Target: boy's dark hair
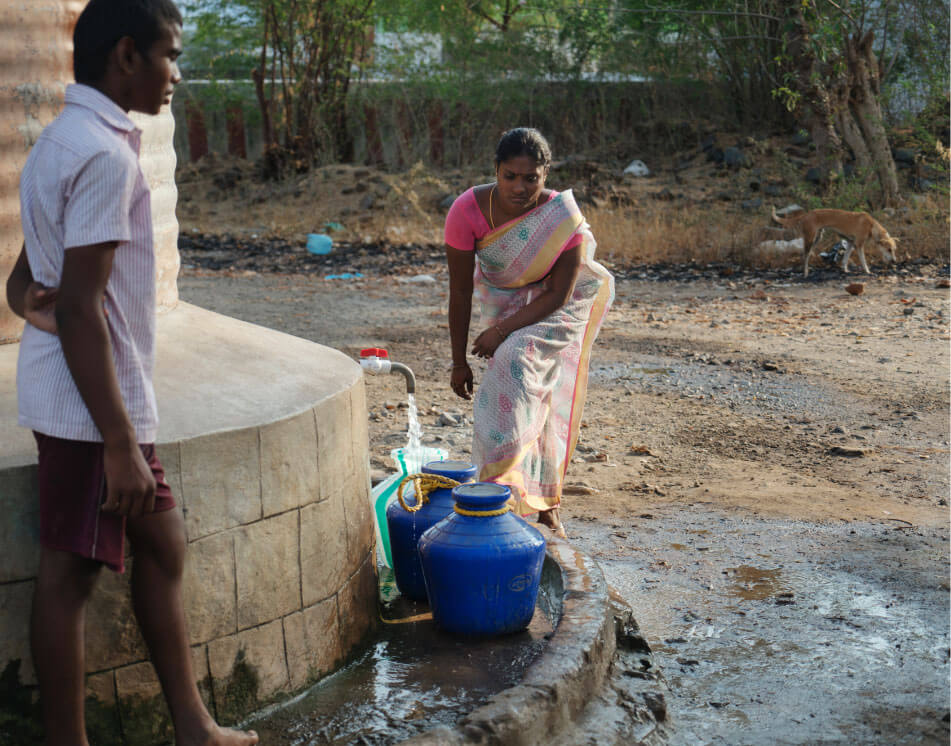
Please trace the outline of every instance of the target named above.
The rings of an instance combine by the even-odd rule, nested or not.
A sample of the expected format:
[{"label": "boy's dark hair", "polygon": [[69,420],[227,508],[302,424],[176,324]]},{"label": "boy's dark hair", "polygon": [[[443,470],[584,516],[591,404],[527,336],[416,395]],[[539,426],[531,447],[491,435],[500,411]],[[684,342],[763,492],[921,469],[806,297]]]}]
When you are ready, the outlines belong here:
[{"label": "boy's dark hair", "polygon": [[132,37],[139,54],[148,55],[150,48],[167,26],[183,24],[182,14],[172,0],[91,0],[78,18],[73,34],[74,51],[73,56],[74,77],[78,83],[93,84],[99,82],[105,74],[109,54],[120,39],[126,36]]},{"label": "boy's dark hair", "polygon": [[520,127],[509,130],[503,134],[497,146],[495,156],[495,162],[496,168],[503,162],[512,158],[525,155],[533,159],[537,165],[542,166],[547,170],[551,162],[551,152],[549,144],[545,138],[537,129]]}]

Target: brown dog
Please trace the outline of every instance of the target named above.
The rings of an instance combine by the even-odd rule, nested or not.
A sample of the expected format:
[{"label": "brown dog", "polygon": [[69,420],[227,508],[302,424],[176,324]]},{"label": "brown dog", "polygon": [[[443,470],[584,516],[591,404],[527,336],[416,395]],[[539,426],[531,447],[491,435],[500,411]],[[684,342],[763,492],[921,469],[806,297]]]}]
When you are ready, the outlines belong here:
[{"label": "brown dog", "polygon": [[870,241],[878,246],[883,259],[889,263],[894,262],[897,249],[896,240],[890,236],[885,228],[868,214],[834,209],[821,209],[805,212],[799,212],[787,217],[779,217],[773,207],[772,216],[773,220],[787,228],[795,230],[803,236],[803,276],[808,276],[810,254],[824,231],[828,230],[845,239],[848,247],[842,256],[841,265],[843,272],[848,273],[848,264],[853,248],[858,252],[859,263],[866,274],[872,274],[867,263],[864,249]]}]

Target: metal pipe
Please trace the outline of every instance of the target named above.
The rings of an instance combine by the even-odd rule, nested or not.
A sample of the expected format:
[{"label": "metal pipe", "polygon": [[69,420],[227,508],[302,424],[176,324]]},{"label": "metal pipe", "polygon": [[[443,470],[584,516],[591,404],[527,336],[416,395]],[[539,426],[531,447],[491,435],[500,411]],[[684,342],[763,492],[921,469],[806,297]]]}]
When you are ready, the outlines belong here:
[{"label": "metal pipe", "polygon": [[416,383],[415,376],[409,367],[403,364],[395,362],[390,362],[391,372],[397,372],[403,375],[406,380],[407,394],[415,394]]}]

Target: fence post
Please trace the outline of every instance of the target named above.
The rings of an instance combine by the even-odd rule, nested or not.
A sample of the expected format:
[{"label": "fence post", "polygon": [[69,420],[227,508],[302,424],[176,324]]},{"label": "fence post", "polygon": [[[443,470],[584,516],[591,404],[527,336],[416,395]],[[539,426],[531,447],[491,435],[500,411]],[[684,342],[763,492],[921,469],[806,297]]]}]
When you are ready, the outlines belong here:
[{"label": "fence post", "polygon": [[228,144],[227,147],[229,155],[245,159],[247,158],[246,134],[243,110],[240,105],[234,104],[228,106],[226,112],[226,123]]},{"label": "fence post", "polygon": [[377,108],[372,106],[365,106],[364,109],[368,165],[375,166],[379,166],[383,164],[384,160],[384,155],[381,132],[379,125]]},{"label": "fence post", "polygon": [[436,101],[431,103],[429,109],[428,124],[430,144],[430,157],[433,164],[437,166],[442,166],[444,157],[443,111],[443,108],[440,102]]},{"label": "fence post", "polygon": [[185,105],[190,162],[195,162],[208,153],[208,138],[203,109],[198,101],[186,100]]}]

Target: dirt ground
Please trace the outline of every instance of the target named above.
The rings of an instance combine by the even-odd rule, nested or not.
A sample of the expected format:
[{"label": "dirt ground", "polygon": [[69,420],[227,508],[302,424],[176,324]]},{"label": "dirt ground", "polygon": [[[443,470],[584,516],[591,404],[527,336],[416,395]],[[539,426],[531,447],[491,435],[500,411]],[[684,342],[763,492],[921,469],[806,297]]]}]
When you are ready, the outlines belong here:
[{"label": "dirt ground", "polygon": [[[617,299],[594,350],[582,436],[570,469],[563,504],[568,535],[602,564],[609,580],[630,603],[662,666],[673,723],[685,724],[679,743],[816,743],[835,725],[846,743],[943,743],[947,742],[949,450],[948,290],[936,286],[935,267],[917,267],[927,273],[866,277],[862,296],[847,294],[841,278],[804,283],[796,278],[646,270],[618,280]],[[179,283],[183,300],[335,347],[356,358],[363,347],[381,346],[415,371],[424,443],[444,447],[460,459],[470,452],[471,422],[469,408],[448,390],[447,272],[434,260],[411,275],[372,274],[356,280],[323,280],[321,276],[185,271]],[[367,379],[372,465],[378,478],[391,469],[388,452],[406,442],[407,416],[402,378],[392,376]],[[788,711],[792,721],[772,715],[775,702],[758,694],[768,673],[777,692],[790,696],[791,659],[800,660],[806,650],[829,681],[810,666]],[[792,648],[751,656],[763,640],[797,642]],[[904,645],[902,661],[877,658],[878,643],[893,652]],[[740,654],[722,649],[731,633],[743,637]],[[856,670],[875,683],[854,689]],[[740,669],[729,674],[717,658],[724,656]],[[868,731],[869,709],[884,725]],[[847,625],[844,635],[826,626]]]},{"label": "dirt ground", "polygon": [[[736,266],[614,265],[618,295],[594,349],[583,429],[565,486],[563,513],[569,537],[600,562],[609,580],[631,606],[652,647],[668,697],[674,743],[947,743],[949,712],[949,314],[948,265],[942,261],[908,261],[886,270],[873,276],[843,275],[836,269],[819,269],[805,282],[796,270],[749,270]],[[448,389],[447,273],[438,246],[340,245],[329,257],[312,257],[291,241],[263,240],[250,224],[228,224],[240,241],[215,239],[222,231],[202,207],[203,223],[182,216],[183,268],[179,284],[182,300],[340,349],[355,358],[363,347],[383,347],[414,371],[424,444],[439,445],[460,459],[470,452],[471,410]],[[387,453],[407,442],[406,394],[401,377],[367,378],[371,464],[377,479],[393,468]],[[844,289],[849,282],[862,282],[864,292],[854,296]],[[357,277],[324,279],[346,271]]]}]

